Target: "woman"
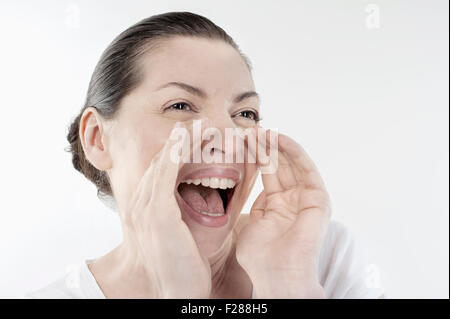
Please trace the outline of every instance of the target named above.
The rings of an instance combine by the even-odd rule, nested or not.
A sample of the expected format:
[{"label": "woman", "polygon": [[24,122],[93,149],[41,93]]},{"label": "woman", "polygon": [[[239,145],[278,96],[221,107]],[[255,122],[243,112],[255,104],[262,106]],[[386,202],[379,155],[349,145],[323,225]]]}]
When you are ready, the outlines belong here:
[{"label": "woman", "polygon": [[[202,131],[212,126],[223,133],[228,128],[249,129],[253,137],[259,121],[259,100],[255,90],[249,61],[230,37],[220,28],[204,17],[188,12],[172,12],[150,17],[129,28],[117,37],[104,52],[93,73],[84,107],[71,125],[68,136],[74,167],[97,186],[99,195],[113,198],[122,223],[124,241],[109,253],[97,259],[84,262],[65,277],[28,296],[42,298],[321,298],[379,298],[383,291],[368,286],[365,265],[355,253],[353,241],[344,227],[330,220],[331,209],[328,194],[316,167],[301,147],[287,136],[278,134],[278,166],[274,172],[262,175],[264,189],[253,205],[249,215],[240,215],[263,162],[257,154],[255,164],[246,157],[245,163],[185,163],[171,159],[174,140],[168,139],[174,127],[185,128],[190,132],[193,123],[201,119]],[[207,150],[214,155],[230,152],[222,143]],[[190,149],[207,147],[203,140],[198,144],[189,142]],[[245,147],[255,154],[258,146],[250,147],[247,136]]]}]

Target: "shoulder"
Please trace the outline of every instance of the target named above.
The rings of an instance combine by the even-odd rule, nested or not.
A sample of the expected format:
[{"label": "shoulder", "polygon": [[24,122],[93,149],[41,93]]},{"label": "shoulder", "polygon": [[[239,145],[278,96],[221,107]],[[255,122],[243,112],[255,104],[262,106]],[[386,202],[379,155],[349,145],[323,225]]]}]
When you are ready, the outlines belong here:
[{"label": "shoulder", "polygon": [[319,279],[325,291],[327,298],[384,298],[384,291],[380,284],[378,269],[374,264],[369,263],[365,251],[357,242],[353,233],[344,225],[334,220],[331,220],[321,251],[319,259]]},{"label": "shoulder", "polygon": [[81,263],[69,266],[65,275],[59,278],[47,285],[37,290],[28,293],[24,295],[24,298],[51,299],[76,299],[95,298],[99,299],[104,298],[103,294],[101,291],[87,265],[85,261]]}]

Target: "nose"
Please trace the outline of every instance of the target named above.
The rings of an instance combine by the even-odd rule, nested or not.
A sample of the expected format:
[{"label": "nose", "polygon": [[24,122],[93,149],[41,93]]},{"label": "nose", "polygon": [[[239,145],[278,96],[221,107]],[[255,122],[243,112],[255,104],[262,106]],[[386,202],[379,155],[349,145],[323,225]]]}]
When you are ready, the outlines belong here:
[{"label": "nose", "polygon": [[[193,126],[194,132],[193,145],[194,153],[201,154],[201,162],[212,163],[233,163],[238,158],[237,154],[242,152],[242,148],[244,139],[237,129],[237,127],[229,115],[218,114],[214,116],[206,117],[194,122]],[[198,157],[196,162],[199,162]]]}]

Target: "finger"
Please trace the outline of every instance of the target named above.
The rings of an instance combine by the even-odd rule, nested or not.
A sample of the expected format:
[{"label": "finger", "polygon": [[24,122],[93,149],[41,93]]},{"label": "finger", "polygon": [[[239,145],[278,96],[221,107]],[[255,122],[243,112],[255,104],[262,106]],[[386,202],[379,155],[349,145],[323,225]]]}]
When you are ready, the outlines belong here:
[{"label": "finger", "polygon": [[141,219],[141,215],[145,215],[145,210],[144,208],[149,201],[151,197],[152,191],[153,179],[156,165],[161,155],[161,150],[153,158],[150,164],[146,170],[141,178],[139,183],[130,201],[130,206],[125,213],[125,224],[135,228]]},{"label": "finger", "polygon": [[258,196],[254,203],[253,204],[250,211],[250,218],[251,220],[255,220],[260,218],[264,216],[264,209],[266,205],[266,196],[264,191],[262,191]]},{"label": "finger", "polygon": [[146,198],[147,203],[151,196],[151,192],[153,184],[153,178],[155,170],[155,168],[161,156],[162,150],[160,150],[152,159],[151,163],[150,164],[144,173],[140,181],[137,189],[137,193],[141,196]]},{"label": "finger", "polygon": [[278,134],[278,138],[280,150],[285,155],[287,160],[291,163],[291,166],[298,182],[302,184],[308,188],[324,188],[325,185],[320,175],[316,166],[303,147],[287,136],[282,134]]},{"label": "finger", "polygon": [[245,134],[245,143],[247,147],[248,152],[246,152],[246,158],[245,156],[246,163],[256,163],[257,151],[257,140],[255,132],[255,127],[250,128],[246,129]]},{"label": "finger", "polygon": [[280,152],[279,155],[277,174],[281,184],[284,189],[290,189],[298,185],[298,182],[296,178],[295,173],[292,167],[292,166],[286,157],[286,155]]},{"label": "finger", "polygon": [[294,170],[290,162],[287,158],[286,155],[279,151],[278,144],[278,138],[272,138],[278,135],[275,131],[269,130],[270,134],[270,138],[268,138],[271,148],[271,152],[278,152],[278,157],[276,158],[277,162],[277,175],[280,182],[284,190],[290,189],[298,185],[298,182],[296,178]]},{"label": "finger", "polygon": [[[147,220],[152,218],[155,214],[159,215],[163,214],[167,211],[171,212],[178,211],[175,209],[164,209],[173,205],[173,208],[178,207],[174,195],[174,185],[169,193],[164,186],[168,183],[172,185],[176,184],[176,177],[178,173],[178,165],[181,161],[178,153],[177,162],[170,160],[170,152],[173,146],[177,143],[176,139],[171,138],[176,129],[183,126],[177,123],[172,131],[170,136],[162,148],[153,158],[149,166],[141,179],[132,201],[132,208],[126,217],[126,222],[134,227],[141,227],[147,224]],[[168,174],[165,178],[166,170],[166,166],[162,164],[171,164],[176,165],[175,171],[175,176]],[[148,204],[156,202],[156,206],[148,209]],[[186,133],[181,137],[186,138]],[[161,191],[155,195],[155,191]],[[173,173],[169,169],[169,173]],[[152,200],[157,198],[157,201]]]},{"label": "finger", "polygon": [[147,204],[151,198],[154,180],[155,171],[161,158],[162,154],[165,150],[167,148],[167,144],[173,142],[168,139],[161,150],[153,157],[150,164],[144,173],[140,181],[136,192],[141,201],[145,204]]},{"label": "finger", "polygon": [[273,165],[278,165],[277,160],[278,154],[276,154],[277,150],[272,147],[271,143],[269,143],[269,157],[267,157],[267,131],[257,126],[255,135],[257,138],[257,147],[256,154],[257,164],[260,166],[268,165],[270,166],[265,166],[266,170],[265,171],[263,167],[261,171],[262,172],[261,176],[264,188],[266,195],[283,191],[284,189],[279,179],[276,169],[272,169]]},{"label": "finger", "polygon": [[[165,203],[167,208],[175,208],[173,207],[167,207],[167,205],[174,205],[178,208],[174,195],[179,168],[182,160],[182,155],[178,146],[176,145],[183,147],[188,135],[184,125],[181,123],[177,123],[172,132],[161,153],[161,156],[157,163],[155,170],[155,174],[153,182],[152,198],[158,198],[158,202]],[[181,136],[181,140],[174,139],[174,135]],[[173,209],[167,209],[167,211],[173,211]]]}]

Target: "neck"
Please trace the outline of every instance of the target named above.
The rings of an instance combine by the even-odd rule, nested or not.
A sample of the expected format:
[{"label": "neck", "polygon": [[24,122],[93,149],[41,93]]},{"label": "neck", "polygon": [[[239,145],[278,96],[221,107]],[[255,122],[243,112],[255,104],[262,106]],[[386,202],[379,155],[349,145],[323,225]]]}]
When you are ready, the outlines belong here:
[{"label": "neck", "polygon": [[224,243],[222,247],[214,256],[209,258],[211,268],[212,280],[212,289],[210,298],[215,299],[227,299],[231,298],[238,299],[246,299],[251,298],[252,288],[252,284],[250,278],[237,261],[235,253],[236,249],[236,234],[234,230],[233,231]]},{"label": "neck", "polygon": [[[155,288],[147,275],[147,269],[138,256],[131,256],[131,251],[123,243],[117,247],[106,255],[94,261],[89,267],[104,294],[106,298],[156,298]],[[211,274],[212,286],[210,298],[250,298],[252,289],[252,285],[250,280],[245,272],[238,263],[235,256],[235,233],[233,230],[219,249],[212,255],[208,257],[211,269]]]}]

